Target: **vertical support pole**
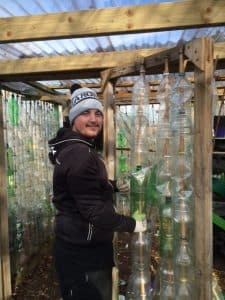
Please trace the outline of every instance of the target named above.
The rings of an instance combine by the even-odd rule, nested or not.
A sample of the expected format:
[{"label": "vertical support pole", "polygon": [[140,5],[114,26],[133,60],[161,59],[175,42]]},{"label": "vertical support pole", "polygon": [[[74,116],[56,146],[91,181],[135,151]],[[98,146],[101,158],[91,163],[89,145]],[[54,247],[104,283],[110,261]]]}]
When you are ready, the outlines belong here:
[{"label": "vertical support pole", "polygon": [[212,39],[204,38],[194,50],[195,53],[199,52],[202,60],[203,69],[196,67],[194,72],[195,82],[195,104],[194,108],[195,112],[195,130],[194,153],[194,172],[195,176],[194,180],[195,202],[195,234],[196,272],[198,283],[198,294],[196,297],[197,300],[212,300],[212,263],[213,265],[212,256],[213,247],[212,249],[212,104],[213,96],[212,92],[213,66],[213,43]]},{"label": "vertical support pole", "polygon": [[4,136],[3,117],[2,96],[0,90],[0,299],[7,300],[11,298],[11,281],[10,268],[9,245],[8,219],[7,198],[7,189],[6,166],[6,159],[4,143]]},{"label": "vertical support pole", "polygon": [[109,81],[107,83],[103,93],[104,105],[104,157],[108,173],[110,179],[115,179],[115,123],[114,108],[114,104],[113,87],[112,83]]},{"label": "vertical support pole", "polygon": [[[103,95],[104,103],[104,132],[103,136],[104,142],[103,153],[106,166],[108,173],[109,179],[114,180],[115,178],[115,124],[114,105],[113,84],[108,80],[104,87]],[[118,266],[114,266],[112,274],[113,281],[112,294],[112,300],[117,300],[119,291],[118,290],[118,283],[119,277]],[[114,247],[117,239],[117,234],[114,234]],[[115,263],[116,261],[116,257],[114,257]],[[115,252],[114,250],[114,255],[116,255]]]}]

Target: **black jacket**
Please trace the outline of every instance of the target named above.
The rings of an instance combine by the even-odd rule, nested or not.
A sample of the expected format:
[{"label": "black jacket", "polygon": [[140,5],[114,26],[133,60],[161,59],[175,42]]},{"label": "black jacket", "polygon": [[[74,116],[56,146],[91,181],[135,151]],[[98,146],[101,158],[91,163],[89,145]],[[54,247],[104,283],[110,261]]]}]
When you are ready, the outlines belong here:
[{"label": "black jacket", "polygon": [[53,202],[56,208],[55,233],[57,237],[65,241],[73,244],[82,246],[95,245],[107,243],[112,243],[113,231],[124,232],[133,232],[135,227],[135,220],[128,216],[124,216],[116,213],[113,204],[113,188],[108,179],[104,164],[95,150],[91,141],[84,138],[70,129],[61,129],[58,133],[57,137],[49,142],[50,149],[52,150],[51,158],[55,164],[53,179]]}]

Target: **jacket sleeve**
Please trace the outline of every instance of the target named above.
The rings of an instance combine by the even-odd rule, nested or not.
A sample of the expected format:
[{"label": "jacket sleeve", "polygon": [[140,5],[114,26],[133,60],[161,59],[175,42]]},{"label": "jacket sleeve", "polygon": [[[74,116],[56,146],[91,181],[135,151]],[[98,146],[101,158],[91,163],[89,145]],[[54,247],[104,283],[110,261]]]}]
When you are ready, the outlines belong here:
[{"label": "jacket sleeve", "polygon": [[72,159],[66,173],[69,192],[72,197],[77,210],[84,219],[103,230],[125,232],[133,232],[135,227],[136,222],[133,218],[116,213],[113,205],[112,198],[113,191],[112,187],[105,178],[102,178],[98,173],[96,163],[92,156],[87,152],[83,151],[78,154],[79,160]]}]

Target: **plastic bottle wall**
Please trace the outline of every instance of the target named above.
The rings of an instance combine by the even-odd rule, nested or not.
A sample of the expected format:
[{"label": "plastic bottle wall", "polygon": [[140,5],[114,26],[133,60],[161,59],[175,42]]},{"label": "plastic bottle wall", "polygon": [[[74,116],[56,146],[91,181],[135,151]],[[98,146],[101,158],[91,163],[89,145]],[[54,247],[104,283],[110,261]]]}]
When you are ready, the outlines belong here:
[{"label": "plastic bottle wall", "polygon": [[19,274],[23,267],[31,256],[39,251],[43,243],[51,237],[52,233],[52,225],[53,209],[51,205],[51,197],[52,167],[48,159],[48,146],[47,142],[55,133],[59,126],[59,114],[58,107],[51,104],[38,101],[22,100],[20,95],[13,94],[4,90],[2,100],[3,104],[4,124],[5,149],[7,156],[8,199],[8,207],[10,250],[11,272],[14,279]]}]

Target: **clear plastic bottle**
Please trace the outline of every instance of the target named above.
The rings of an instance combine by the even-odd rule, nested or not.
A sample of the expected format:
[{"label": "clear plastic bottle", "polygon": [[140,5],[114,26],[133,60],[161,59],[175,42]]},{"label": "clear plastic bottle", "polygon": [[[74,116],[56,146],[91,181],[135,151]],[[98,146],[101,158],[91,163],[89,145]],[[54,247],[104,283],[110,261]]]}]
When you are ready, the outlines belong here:
[{"label": "clear plastic bottle", "polygon": [[171,116],[170,101],[170,95],[172,91],[174,83],[174,77],[173,75],[166,72],[166,73],[163,74],[163,78],[160,83],[157,93],[157,101],[158,99],[160,105],[159,108],[159,127],[169,127],[170,125]]},{"label": "clear plastic bottle", "polygon": [[145,71],[143,65],[140,71],[140,75],[133,88],[132,95],[132,141],[131,158],[131,162],[132,170],[136,170],[137,166],[143,166],[149,165],[149,148],[147,136],[148,132],[149,122],[149,100],[150,90],[149,85],[145,78]]},{"label": "clear plastic bottle", "polygon": [[181,238],[179,248],[177,252],[177,255],[175,259],[175,269],[177,278],[179,281],[183,281],[192,280],[193,266],[192,262],[192,258],[190,254],[190,250],[189,249],[187,240]]},{"label": "clear plastic bottle", "polygon": [[150,300],[152,299],[151,294],[152,290],[151,289],[151,282],[150,273],[149,269],[135,266],[132,271],[132,273],[129,278],[126,296],[126,300]]},{"label": "clear plastic bottle", "polygon": [[169,280],[170,281],[165,281],[163,282],[161,291],[160,296],[160,300],[174,300],[174,282]]},{"label": "clear plastic bottle", "polygon": [[186,197],[180,196],[176,196],[174,200],[174,234],[178,239],[180,238],[186,240],[191,240],[192,234],[193,216],[192,207],[192,203],[188,201]]},{"label": "clear plastic bottle", "polygon": [[142,166],[137,166],[136,171],[131,173],[130,177],[131,203],[131,213],[134,214],[136,213],[141,214],[147,214],[147,205],[146,192],[146,188],[148,177],[149,168],[148,167],[142,168]]},{"label": "clear plastic bottle", "polygon": [[150,265],[151,243],[151,237],[149,232],[147,231],[143,232],[137,233],[133,233],[132,238],[131,245],[132,265],[135,266],[139,267],[142,266],[142,268],[146,268],[148,269]]},{"label": "clear plastic bottle", "polygon": [[172,205],[172,201],[171,196],[166,196],[165,199],[165,203],[162,207],[160,211],[160,236],[164,238],[169,238],[173,237],[173,216]]},{"label": "clear plastic bottle", "polygon": [[172,257],[163,257],[161,258],[160,267],[160,300],[170,300],[174,299],[175,292],[174,285],[174,276],[173,261]]},{"label": "clear plastic bottle", "polygon": [[162,208],[165,204],[166,197],[171,197],[172,195],[172,176],[173,164],[173,160],[172,156],[170,156],[166,155],[165,157],[164,155],[158,165],[157,176],[156,188],[159,194],[159,204],[160,208],[162,205]]},{"label": "clear plastic bottle", "polygon": [[194,296],[194,286],[193,282],[194,268],[192,260],[192,256],[190,252],[190,248],[187,240],[183,239],[180,239],[180,243],[176,252],[177,254],[175,258],[175,263],[174,267],[175,275],[175,283],[176,299],[183,300],[192,299],[190,298]]},{"label": "clear plastic bottle", "polygon": [[[175,121],[174,126],[175,129],[179,129],[180,125],[182,126],[182,131],[185,127],[186,129],[186,124],[189,125],[191,124],[191,120],[190,101],[192,99],[193,93],[193,87],[190,82],[186,79],[185,74],[184,72],[180,72],[177,77],[176,81],[171,91],[170,96],[170,100],[172,104],[172,113],[177,113],[176,118],[172,117],[174,121]],[[190,132],[189,130],[186,132]]]},{"label": "clear plastic bottle", "polygon": [[190,285],[190,282],[188,281],[183,281],[181,282],[180,282],[177,288],[177,290],[175,296],[175,300],[187,300],[194,299],[193,296],[193,290]]}]

